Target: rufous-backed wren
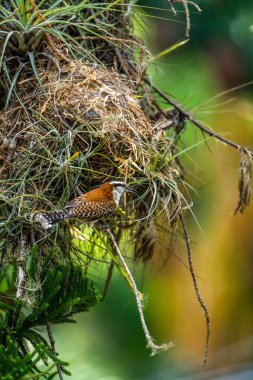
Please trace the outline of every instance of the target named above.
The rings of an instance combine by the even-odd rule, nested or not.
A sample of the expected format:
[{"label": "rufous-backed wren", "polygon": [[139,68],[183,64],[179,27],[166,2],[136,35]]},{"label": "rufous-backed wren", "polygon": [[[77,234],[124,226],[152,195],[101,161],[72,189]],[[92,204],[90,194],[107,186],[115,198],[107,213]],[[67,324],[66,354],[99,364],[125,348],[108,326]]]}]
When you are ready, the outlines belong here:
[{"label": "rufous-backed wren", "polygon": [[60,210],[39,213],[34,216],[34,220],[41,223],[41,226],[46,230],[52,227],[59,222],[66,219],[76,219],[80,220],[84,223],[94,222],[113,213],[118,207],[122,194],[126,192],[132,192],[137,194],[137,192],[129,187],[122,181],[111,181],[103,184],[99,187],[81,195],[74,199]]}]

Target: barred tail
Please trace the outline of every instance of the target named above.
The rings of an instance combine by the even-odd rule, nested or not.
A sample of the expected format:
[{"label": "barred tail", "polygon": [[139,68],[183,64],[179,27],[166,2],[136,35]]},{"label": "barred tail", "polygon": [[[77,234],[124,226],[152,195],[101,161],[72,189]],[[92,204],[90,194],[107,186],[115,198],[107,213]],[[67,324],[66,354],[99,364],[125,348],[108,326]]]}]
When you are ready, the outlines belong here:
[{"label": "barred tail", "polygon": [[66,215],[66,212],[62,210],[58,210],[60,211],[56,211],[41,213],[35,215],[34,220],[41,223],[42,228],[46,230],[52,227],[53,227],[53,225],[65,219]]}]

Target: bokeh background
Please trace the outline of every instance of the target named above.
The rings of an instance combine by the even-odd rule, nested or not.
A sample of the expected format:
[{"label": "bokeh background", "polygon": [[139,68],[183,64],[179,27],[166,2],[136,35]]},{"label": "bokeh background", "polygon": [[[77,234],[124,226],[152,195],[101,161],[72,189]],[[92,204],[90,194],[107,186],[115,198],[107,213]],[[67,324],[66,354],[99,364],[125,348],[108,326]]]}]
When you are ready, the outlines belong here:
[{"label": "bokeh background", "polygon": [[[195,295],[191,278],[187,265],[185,247],[179,233],[172,252],[168,253],[161,245],[148,265],[133,267],[134,274],[142,291],[148,296],[145,314],[152,336],[161,343],[173,340],[176,346],[169,351],[152,358],[148,354],[133,295],[120,275],[114,274],[106,300],[88,313],[79,315],[76,325],[54,327],[57,349],[62,355],[62,359],[70,360],[74,380],[96,380],[229,379],[253,379],[253,202],[243,215],[234,216],[232,212],[236,205],[238,196],[237,186],[240,156],[235,150],[210,139],[205,142],[202,134],[189,125],[181,141],[183,147],[194,146],[181,156],[187,175],[187,180],[194,189],[189,195],[195,219],[190,212],[185,215],[192,242],[194,264],[202,295],[210,312],[212,333],[208,364],[206,368],[202,368],[205,337],[205,321]],[[179,49],[151,63],[149,69],[153,82],[162,89],[175,97],[198,118],[223,135],[253,149],[253,87],[250,82],[253,78],[253,32],[249,29],[253,22],[253,0],[195,0],[204,11],[200,15],[191,6],[191,37],[189,42]],[[176,5],[178,16],[174,17],[165,0],[143,0],[135,3],[135,23],[136,33],[143,38],[154,56],[165,49],[185,39],[185,17],[182,5]],[[106,270],[97,266],[91,273],[102,290]]]}]

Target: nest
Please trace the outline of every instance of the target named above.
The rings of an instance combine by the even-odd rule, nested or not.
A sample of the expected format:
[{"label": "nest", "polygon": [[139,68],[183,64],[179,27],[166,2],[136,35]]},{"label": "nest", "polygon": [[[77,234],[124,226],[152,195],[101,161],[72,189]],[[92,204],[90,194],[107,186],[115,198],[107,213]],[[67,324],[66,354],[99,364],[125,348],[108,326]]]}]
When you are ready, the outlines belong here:
[{"label": "nest", "polygon": [[1,131],[0,140],[1,151],[0,162],[0,188],[1,226],[0,251],[3,257],[7,257],[16,252],[20,237],[26,233],[28,245],[43,235],[45,250],[58,244],[59,250],[70,251],[74,249],[66,231],[66,226],[46,235],[40,230],[40,226],[27,217],[41,210],[59,209],[81,192],[85,192],[109,179],[122,179],[137,189],[140,195],[138,199],[125,202],[124,208],[125,214],[112,219],[113,227],[131,229],[131,242],[137,245],[138,257],[141,257],[141,249],[155,243],[157,215],[163,215],[170,223],[180,207],[180,194],[176,185],[177,172],[172,166],[172,157],[168,148],[169,140],[160,128],[158,122],[152,123],[146,113],[142,110],[140,102],[143,94],[136,92],[136,83],[123,75],[97,65],[68,60],[60,65],[50,64],[41,65],[39,72],[40,82],[34,89],[34,79],[24,73],[17,85],[18,92],[21,102],[13,104],[7,111],[0,114]]}]

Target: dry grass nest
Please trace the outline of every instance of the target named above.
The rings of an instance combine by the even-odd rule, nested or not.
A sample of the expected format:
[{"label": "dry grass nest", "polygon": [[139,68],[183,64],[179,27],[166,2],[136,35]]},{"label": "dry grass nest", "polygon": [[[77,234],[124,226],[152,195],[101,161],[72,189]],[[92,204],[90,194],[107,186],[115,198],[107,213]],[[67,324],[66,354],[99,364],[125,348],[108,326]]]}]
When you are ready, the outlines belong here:
[{"label": "dry grass nest", "polygon": [[124,76],[100,66],[68,60],[60,64],[42,64],[39,70],[40,82],[34,89],[35,79],[24,72],[17,85],[17,89],[21,104],[16,102],[7,111],[0,114],[0,147],[0,226],[1,230],[0,249],[3,258],[16,251],[21,236],[26,234],[29,243],[40,238],[47,249],[58,244],[60,250],[73,249],[64,224],[45,233],[40,226],[27,218],[27,213],[31,214],[40,210],[51,210],[61,208],[81,191],[85,192],[108,179],[123,179],[139,192],[139,199],[127,198],[123,206],[125,213],[109,220],[113,228],[131,229],[131,240],[135,246],[135,256],[141,256],[144,249],[148,257],[156,240],[158,224],[166,225],[162,222],[162,215],[170,225],[181,205],[181,195],[177,186],[177,170],[172,166],[173,160],[169,148],[170,141],[159,128],[159,123],[151,123],[148,116],[141,108],[142,93],[136,93],[136,83],[130,81]]}]

